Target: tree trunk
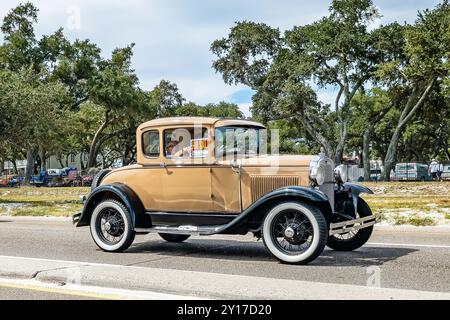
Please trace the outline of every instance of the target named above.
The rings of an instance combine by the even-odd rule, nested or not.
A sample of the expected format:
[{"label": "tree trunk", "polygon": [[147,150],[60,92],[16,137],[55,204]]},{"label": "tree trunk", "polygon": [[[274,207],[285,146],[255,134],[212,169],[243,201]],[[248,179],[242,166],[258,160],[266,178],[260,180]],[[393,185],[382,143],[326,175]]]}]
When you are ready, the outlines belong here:
[{"label": "tree trunk", "polygon": [[341,164],[343,156],[345,146],[347,139],[348,132],[347,128],[347,124],[344,122],[342,125],[342,129],[340,135],[340,140],[336,148],[334,156],[334,161],[336,166]]},{"label": "tree trunk", "polygon": [[41,170],[45,170],[47,169],[46,166],[46,158],[45,153],[46,153],[44,149],[41,146],[39,149],[39,156],[41,163],[41,165],[40,170],[43,171]]},{"label": "tree trunk", "polygon": [[409,98],[404,109],[403,110],[398,122],[397,126],[391,138],[385,158],[384,165],[384,169],[382,174],[382,178],[385,182],[390,180],[390,172],[392,168],[394,163],[399,139],[400,139],[403,129],[405,126],[411,119],[417,111],[423,104],[425,100],[428,96],[434,84],[435,80],[433,77],[429,82],[417,102],[413,105],[416,96],[415,92],[417,92],[415,87],[415,89]]},{"label": "tree trunk", "polygon": [[24,182],[25,184],[29,184],[31,177],[34,173],[34,154],[32,149],[27,149],[27,161],[25,174],[25,178]]},{"label": "tree trunk", "polygon": [[99,128],[95,134],[90,147],[88,163],[88,168],[91,168],[96,166],[96,159],[98,152],[98,142],[102,133],[106,128],[108,125],[110,120],[109,117],[110,109],[106,109],[104,116],[104,121]]},{"label": "tree trunk", "polygon": [[384,169],[382,173],[382,180],[387,181],[391,180],[390,179],[390,173],[395,161],[396,152],[402,129],[401,127],[397,127],[394,132],[391,138],[389,146],[385,156],[384,165]]},{"label": "tree trunk", "polygon": [[18,175],[19,173],[18,166],[17,168],[17,163],[16,159],[12,159],[14,160],[10,161],[12,164],[14,168],[14,173]]},{"label": "tree trunk", "polygon": [[62,162],[62,157],[61,156],[57,156],[59,157],[57,158],[59,163],[62,169],[63,168],[65,167],[63,161]]},{"label": "tree trunk", "polygon": [[84,171],[85,169],[84,159],[84,155],[85,155],[83,151],[81,154],[80,152],[80,167],[81,171]]},{"label": "tree trunk", "polygon": [[369,148],[370,142],[370,138],[373,127],[369,126],[364,132],[363,137],[363,159],[364,177],[364,181],[370,181],[370,152]]},{"label": "tree trunk", "polygon": [[4,164],[4,160],[2,157],[0,160],[0,174],[2,174],[4,170],[5,166]]}]

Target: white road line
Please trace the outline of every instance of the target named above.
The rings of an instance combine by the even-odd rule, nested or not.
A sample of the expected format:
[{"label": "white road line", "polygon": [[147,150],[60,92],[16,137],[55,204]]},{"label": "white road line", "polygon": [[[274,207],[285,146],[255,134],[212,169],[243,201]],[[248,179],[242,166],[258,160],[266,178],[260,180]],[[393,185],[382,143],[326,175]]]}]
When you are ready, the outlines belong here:
[{"label": "white road line", "polygon": [[403,247],[417,247],[436,248],[450,248],[450,245],[435,245],[421,244],[417,244],[397,243],[384,243],[370,242],[365,243],[368,245],[381,246]]}]

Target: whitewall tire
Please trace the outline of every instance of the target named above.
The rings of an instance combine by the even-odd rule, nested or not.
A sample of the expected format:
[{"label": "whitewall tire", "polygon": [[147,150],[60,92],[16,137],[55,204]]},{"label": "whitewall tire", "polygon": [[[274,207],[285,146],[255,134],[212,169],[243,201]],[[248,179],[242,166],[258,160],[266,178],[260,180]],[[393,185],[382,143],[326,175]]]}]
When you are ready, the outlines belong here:
[{"label": "whitewall tire", "polygon": [[101,249],[108,252],[121,252],[125,250],[133,243],[135,236],[135,232],[133,229],[131,217],[129,212],[125,206],[119,201],[109,199],[101,202],[96,206],[92,214],[90,224],[90,229],[92,237],[97,246]]},{"label": "whitewall tire", "polygon": [[315,206],[301,202],[288,201],[280,203],[275,206],[269,211],[264,220],[262,230],[262,237],[265,245],[269,252],[276,258],[282,262],[294,264],[305,264],[317,258],[322,252],[326,244],[328,237],[328,230],[327,223],[321,211]]}]

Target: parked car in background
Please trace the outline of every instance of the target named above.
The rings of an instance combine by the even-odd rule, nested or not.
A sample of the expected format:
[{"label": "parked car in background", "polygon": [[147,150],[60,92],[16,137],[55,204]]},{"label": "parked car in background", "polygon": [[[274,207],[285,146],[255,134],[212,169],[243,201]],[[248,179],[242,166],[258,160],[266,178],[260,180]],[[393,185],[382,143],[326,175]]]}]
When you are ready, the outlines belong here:
[{"label": "parked car in background", "polygon": [[84,175],[86,176],[82,176],[82,186],[90,187],[92,185],[93,177],[94,176],[88,175]]},{"label": "parked car in background", "polygon": [[20,177],[16,175],[7,175],[5,176],[1,176],[0,179],[0,187],[14,187],[19,186],[22,181],[23,183],[23,177]]},{"label": "parked car in background", "polygon": [[394,173],[391,180],[398,181],[428,181],[432,179],[429,173],[427,164],[415,163],[397,163],[395,167]]},{"label": "parked car in background", "polygon": [[356,184],[344,183],[339,175],[334,176],[334,162],[324,155],[269,155],[264,151],[266,128],[260,123],[244,120],[181,117],[157,119],[144,123],[138,127],[136,134],[137,152],[137,163],[117,169],[100,171],[94,178],[89,196],[85,198],[83,211],[73,216],[73,221],[78,227],[89,226],[93,240],[100,249],[109,252],[120,252],[126,250],[133,242],[136,234],[157,233],[167,242],[183,242],[192,235],[241,234],[253,233],[257,238],[262,238],[267,250],[277,259],[285,263],[306,264],[321,255],[325,245],[337,251],[351,251],[363,246],[369,239],[379,215],[374,215],[366,202],[360,197],[360,193],[373,193],[368,188]]},{"label": "parked car in background", "polygon": [[379,181],[381,178],[382,170],[380,169],[371,169],[370,172],[370,181]]},{"label": "parked car in background", "polygon": [[450,180],[450,163],[446,163],[448,164],[443,164],[443,170],[441,174],[441,179],[444,180]]}]

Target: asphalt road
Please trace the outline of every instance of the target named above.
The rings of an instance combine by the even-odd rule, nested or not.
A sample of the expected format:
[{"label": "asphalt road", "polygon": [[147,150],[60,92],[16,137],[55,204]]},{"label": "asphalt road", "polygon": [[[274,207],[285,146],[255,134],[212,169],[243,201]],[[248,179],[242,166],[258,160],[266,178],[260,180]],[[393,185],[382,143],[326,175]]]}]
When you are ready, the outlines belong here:
[{"label": "asphalt road", "polygon": [[[243,236],[227,236],[193,237],[181,244],[167,243],[155,235],[138,236],[132,247],[122,254],[105,253],[99,250],[92,241],[88,228],[74,228],[69,221],[35,220],[12,220],[6,217],[0,217],[0,255],[108,264],[149,268],[158,268],[283,279],[365,286],[374,268],[378,270],[381,287],[414,290],[442,292],[450,292],[450,229],[404,230],[377,228],[368,244],[357,251],[344,253],[326,249],[321,256],[309,265],[301,266],[281,264],[272,258],[265,249],[261,241],[257,241],[251,235]],[[0,286],[0,298],[11,297],[25,297],[35,298],[34,293],[24,289],[5,288]],[[62,294],[47,293],[49,298],[68,298]]]}]

